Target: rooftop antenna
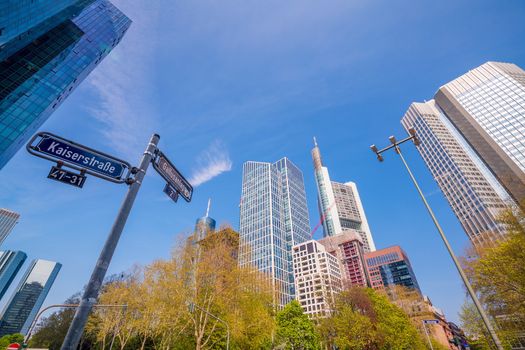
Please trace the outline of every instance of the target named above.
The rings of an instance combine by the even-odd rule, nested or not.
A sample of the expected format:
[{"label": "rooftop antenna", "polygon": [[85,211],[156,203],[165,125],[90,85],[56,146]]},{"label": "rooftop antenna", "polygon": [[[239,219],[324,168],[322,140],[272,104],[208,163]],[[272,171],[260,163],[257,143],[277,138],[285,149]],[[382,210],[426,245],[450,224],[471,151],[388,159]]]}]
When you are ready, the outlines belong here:
[{"label": "rooftop antenna", "polygon": [[318,147],[317,140],[316,142],[316,138],[314,135],[313,139],[315,148],[316,147]]},{"label": "rooftop antenna", "polygon": [[208,201],[208,203],[205,217],[208,217],[209,216],[209,212],[211,203],[211,198],[209,198]]}]

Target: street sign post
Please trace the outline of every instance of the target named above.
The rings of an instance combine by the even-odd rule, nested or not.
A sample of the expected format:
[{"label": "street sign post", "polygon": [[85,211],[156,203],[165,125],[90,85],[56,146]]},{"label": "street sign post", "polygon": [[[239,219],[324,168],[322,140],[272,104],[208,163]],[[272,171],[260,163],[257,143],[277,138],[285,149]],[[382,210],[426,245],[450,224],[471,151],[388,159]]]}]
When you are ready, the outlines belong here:
[{"label": "street sign post", "polygon": [[47,132],[40,132],[34,136],[27,145],[27,150],[32,154],[39,157],[50,160],[63,163],[64,165],[113,182],[120,183],[125,182],[131,169],[131,165],[127,162],[88,147],[52,134]]},{"label": "street sign post", "polygon": [[175,167],[166,157],[159,149],[157,157],[153,163],[154,168],[167,182],[169,184],[188,202],[190,202],[192,197],[193,189],[191,185],[180,173]]},{"label": "street sign post", "polygon": [[77,187],[82,188],[86,180],[86,176],[68,171],[60,167],[52,166],[52,167],[47,177],[54,180],[71,185]]},{"label": "street sign post", "polygon": [[166,183],[163,192],[168,195],[168,197],[172,199],[175,202],[177,202],[179,196],[177,190],[172,187],[169,183]]}]

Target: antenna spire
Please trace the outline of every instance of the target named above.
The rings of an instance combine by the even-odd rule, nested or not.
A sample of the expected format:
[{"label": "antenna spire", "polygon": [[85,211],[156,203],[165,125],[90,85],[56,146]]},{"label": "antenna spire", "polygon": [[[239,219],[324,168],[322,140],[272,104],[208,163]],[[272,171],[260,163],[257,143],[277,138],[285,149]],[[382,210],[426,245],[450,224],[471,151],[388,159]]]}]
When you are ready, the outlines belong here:
[{"label": "antenna spire", "polygon": [[206,209],[206,215],[204,216],[208,217],[209,216],[209,212],[211,203],[211,198],[208,199],[207,211]]},{"label": "antenna spire", "polygon": [[314,135],[313,139],[315,148],[316,147],[318,147],[317,140],[316,142],[316,138]]}]

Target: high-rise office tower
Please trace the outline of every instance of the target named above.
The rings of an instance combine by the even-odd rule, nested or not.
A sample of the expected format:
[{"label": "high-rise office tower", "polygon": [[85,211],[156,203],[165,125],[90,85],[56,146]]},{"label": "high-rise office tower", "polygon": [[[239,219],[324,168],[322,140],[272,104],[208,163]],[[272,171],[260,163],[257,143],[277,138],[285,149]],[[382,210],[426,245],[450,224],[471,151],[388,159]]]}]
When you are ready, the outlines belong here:
[{"label": "high-rise office tower", "polygon": [[375,251],[375,246],[357,187],[354,182],[340,183],[330,180],[328,169],[323,164],[318,145],[314,137],[314,147],[312,150],[312,156],[314,165],[315,177],[318,190],[318,204],[325,237],[334,236],[341,233],[346,230],[350,230],[358,233],[363,243],[365,251]]},{"label": "high-rise office tower", "polygon": [[416,290],[421,293],[416,277],[414,273],[407,255],[399,246],[393,246],[383,249],[374,251],[374,252],[365,253],[365,258],[366,266],[370,280],[371,287],[375,289],[383,289],[390,286],[397,285],[401,285]]},{"label": "high-rise office tower", "polygon": [[209,212],[211,203],[211,199],[209,199],[207,208],[206,215],[197,219],[195,227],[195,236],[193,241],[198,242],[206,237],[210,233],[215,231],[216,227],[216,221],[209,216]]},{"label": "high-rise office tower", "polygon": [[0,299],[2,298],[8,289],[27,257],[26,253],[19,251],[12,251],[9,250],[5,251],[0,251]]},{"label": "high-rise office tower", "polygon": [[335,294],[342,290],[342,276],[337,258],[333,255],[326,251],[325,246],[314,240],[310,240],[294,246],[293,249],[293,263],[295,280],[296,298],[301,305],[305,313],[309,316],[316,316],[321,317],[329,314],[331,310],[330,305],[333,303]]},{"label": "high-rise office tower", "polygon": [[416,130],[421,143],[418,150],[458,218],[471,241],[476,244],[488,239],[494,239],[504,233],[504,229],[497,221],[497,217],[501,210],[510,205],[518,203],[525,198],[525,72],[515,65],[506,63],[489,62],[442,86],[438,91],[433,100],[423,103],[413,103],[403,117],[401,122],[406,129],[413,126]]},{"label": "high-rise office tower", "polygon": [[0,50],[0,170],[73,90],[100,62],[119,42],[131,23],[129,19],[107,0],[41,0],[37,1],[0,1]]},{"label": "high-rise office tower", "polygon": [[251,161],[244,163],[240,212],[240,251],[239,262],[241,266],[250,264],[268,274],[276,295],[276,304],[283,306],[294,298],[294,286],[292,256],[292,246],[310,239],[310,229],[308,212],[302,172],[288,158],[283,158],[275,163],[257,162]]},{"label": "high-rise office tower", "polygon": [[336,257],[342,274],[342,278],[344,286],[356,286],[367,287],[369,283],[364,258],[365,253],[363,244],[358,233],[350,230],[346,230],[339,234],[334,236],[329,236],[319,240],[319,243],[322,244],[329,253]]},{"label": "high-rise office tower", "polygon": [[0,208],[0,245],[2,244],[18,221],[20,215],[17,213],[4,208]]},{"label": "high-rise office tower", "polygon": [[19,333],[26,334],[36,315],[43,303],[61,267],[60,263],[39,259],[32,262],[11,298],[5,307],[0,318],[0,337],[8,334]]}]

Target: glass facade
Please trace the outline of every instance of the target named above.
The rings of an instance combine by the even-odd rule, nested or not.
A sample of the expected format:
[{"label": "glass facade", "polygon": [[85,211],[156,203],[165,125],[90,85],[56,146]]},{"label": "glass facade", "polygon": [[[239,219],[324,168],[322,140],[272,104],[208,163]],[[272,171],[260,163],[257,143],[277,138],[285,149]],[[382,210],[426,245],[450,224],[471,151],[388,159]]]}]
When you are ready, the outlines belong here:
[{"label": "glass facade", "polygon": [[74,89],[119,42],[131,24],[130,20],[107,0],[57,1],[36,1],[23,0],[19,2],[3,2],[0,11],[9,11],[0,28],[2,42],[0,54],[0,169],[18,151]]},{"label": "glass facade", "polygon": [[0,246],[10,233],[18,221],[20,216],[18,213],[11,211],[7,209],[0,208]]},{"label": "glass facade", "polygon": [[15,277],[18,272],[28,256],[24,252],[18,251],[8,251],[10,250],[0,252],[0,299],[2,299]]},{"label": "glass facade", "polygon": [[425,103],[413,103],[402,119],[402,123],[405,128],[414,127],[421,142],[417,148],[419,152],[471,241],[476,244],[489,239],[497,238],[504,233],[503,227],[497,223],[496,219],[501,210],[507,207],[507,203],[511,200],[509,195],[492,174],[470,146],[448,120],[435,101],[431,100]]},{"label": "glass facade", "polygon": [[316,141],[315,146],[312,151],[312,155],[314,166],[315,177],[318,190],[318,202],[324,237],[332,237],[347,231],[351,231],[357,233],[360,237],[364,246],[365,251],[375,251],[375,246],[361,200],[355,182],[342,183],[331,181],[327,168],[322,165],[320,150]]},{"label": "glass facade", "polygon": [[365,254],[365,259],[371,286],[372,288],[380,290],[394,285],[401,285],[416,290],[421,293],[416,277],[409,260],[407,256],[399,246],[394,246]]},{"label": "glass facade", "polygon": [[241,266],[250,264],[267,273],[276,292],[276,304],[283,306],[293,299],[295,294],[294,287],[292,253],[292,246],[310,239],[310,227],[302,173],[288,158],[284,158],[275,163],[253,162],[246,162],[243,166],[243,174],[242,193],[240,209],[240,251],[239,262]]},{"label": "glass facade", "polygon": [[418,150],[448,201],[470,239],[475,244],[499,238],[504,233],[504,229],[496,220],[501,210],[518,203],[520,199],[525,198],[525,71],[513,64],[494,62],[487,62],[441,87],[432,101],[412,104],[401,121],[406,130],[413,125],[421,141]]},{"label": "glass facade", "polygon": [[26,272],[17,289],[5,307],[0,318],[0,337],[8,334],[19,333],[26,334],[30,326],[43,303],[61,267],[60,263],[40,259],[33,261]]}]

